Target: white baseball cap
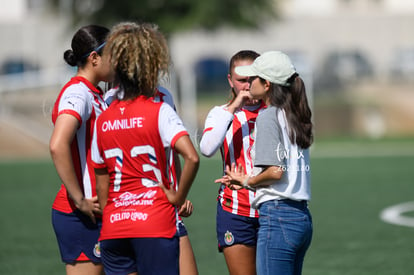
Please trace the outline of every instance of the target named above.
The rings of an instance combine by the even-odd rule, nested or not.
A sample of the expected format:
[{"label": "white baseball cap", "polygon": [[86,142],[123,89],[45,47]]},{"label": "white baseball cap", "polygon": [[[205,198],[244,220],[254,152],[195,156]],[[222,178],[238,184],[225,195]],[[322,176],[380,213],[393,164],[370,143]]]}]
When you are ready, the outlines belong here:
[{"label": "white baseball cap", "polygon": [[241,76],[258,76],[271,82],[277,84],[284,86],[290,86],[290,83],[287,82],[289,79],[296,71],[290,59],[287,55],[280,51],[268,51],[257,57],[251,65],[243,66],[239,66],[234,69],[236,73]]}]

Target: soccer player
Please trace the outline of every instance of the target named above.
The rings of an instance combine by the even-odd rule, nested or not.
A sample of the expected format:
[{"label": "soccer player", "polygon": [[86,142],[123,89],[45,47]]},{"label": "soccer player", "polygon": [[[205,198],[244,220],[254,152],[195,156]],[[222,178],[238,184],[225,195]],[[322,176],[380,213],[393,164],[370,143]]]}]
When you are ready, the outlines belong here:
[{"label": "soccer player", "polygon": [[94,171],[90,164],[91,160],[91,143],[95,120],[106,107],[103,97],[103,92],[98,86],[99,81],[111,81],[112,75],[108,59],[101,55],[109,29],[101,26],[91,25],[80,28],[73,37],[71,49],[64,52],[64,59],[70,66],[77,66],[77,74],[62,89],[53,108],[52,119],[54,126],[49,146],[52,159],[62,183],[61,187],[57,194],[52,207],[52,221],[60,251],[62,260],[66,265],[66,274],[70,275],[85,274],[102,274],[103,270],[101,263],[98,239],[101,224],[100,211],[95,189],[95,178]]},{"label": "soccer player", "polygon": [[[181,275],[197,275],[198,271],[194,253],[188,234],[187,230],[181,217],[190,217],[193,211],[193,204],[187,199],[184,204],[179,209],[177,223],[177,235],[179,236],[180,248],[179,266]],[[175,151],[171,150],[171,155],[169,159],[169,177],[171,182],[174,183],[174,188],[177,190],[178,179],[181,173],[181,167],[179,158]],[[161,86],[158,86],[154,97],[154,101],[159,102],[164,102],[168,104],[176,111],[176,107],[171,93],[165,88]],[[123,93],[118,86],[106,92],[104,98],[108,105],[117,98],[122,100]]]},{"label": "soccer player", "polygon": [[257,273],[265,275],[276,274],[297,275],[301,274],[305,254],[310,245],[313,231],[312,220],[308,205],[311,195],[309,148],[313,141],[311,111],[308,103],[304,84],[287,55],[279,51],[271,51],[262,54],[251,65],[236,67],[235,71],[240,75],[249,77],[250,93],[254,98],[263,100],[269,107],[258,115],[256,123],[256,137],[254,145],[254,172],[245,174],[243,164],[233,164],[226,169],[227,175],[217,181],[227,185],[236,184],[250,188],[256,188],[256,196],[252,205],[260,211],[257,251]]},{"label": "soccer player", "polygon": [[[216,106],[208,113],[202,138],[200,142],[200,150],[203,155],[210,157],[220,148],[223,162],[223,173],[226,166],[234,162],[241,163],[246,171],[250,172],[252,168],[251,148],[254,142],[253,131],[257,115],[264,105],[261,101],[253,100],[248,90],[249,88],[248,77],[238,75],[234,70],[235,66],[250,65],[259,55],[256,51],[244,50],[235,54],[230,61],[228,80],[232,93],[233,98],[230,102],[220,106]],[[248,189],[232,188],[223,184],[219,188],[217,211],[217,217],[216,228],[219,252],[223,252],[230,275],[244,274],[242,275],[255,274],[257,232],[258,228],[258,212],[250,206],[256,192]]]},{"label": "soccer player", "polygon": [[[111,63],[116,74],[116,80],[123,94],[122,98],[114,100],[107,110],[98,118],[93,143],[93,157],[97,182],[98,199],[103,211],[103,222],[100,239],[103,263],[106,274],[179,274],[179,239],[177,235],[177,207],[183,205],[198,169],[199,161],[197,153],[181,120],[175,111],[166,103],[155,101],[159,76],[168,72],[169,58],[166,40],[156,26],[148,24],[120,23],[111,30],[105,50],[111,57]],[[172,186],[170,178],[169,158],[172,148],[183,157],[184,162],[177,189]]]}]

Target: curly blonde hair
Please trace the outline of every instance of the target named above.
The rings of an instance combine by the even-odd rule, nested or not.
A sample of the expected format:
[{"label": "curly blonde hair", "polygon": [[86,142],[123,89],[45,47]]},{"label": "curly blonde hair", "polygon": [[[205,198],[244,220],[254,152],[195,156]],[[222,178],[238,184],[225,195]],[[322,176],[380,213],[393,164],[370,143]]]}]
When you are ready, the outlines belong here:
[{"label": "curly blonde hair", "polygon": [[110,56],[110,61],[116,75],[116,82],[118,82],[124,92],[124,100],[132,99],[142,95],[149,97],[154,96],[159,78],[168,74],[168,70],[170,63],[170,57],[166,39],[162,33],[158,30],[158,26],[153,24],[147,23],[139,24],[131,22],[124,22],[118,24],[113,27],[107,39],[107,43],[104,52]]}]

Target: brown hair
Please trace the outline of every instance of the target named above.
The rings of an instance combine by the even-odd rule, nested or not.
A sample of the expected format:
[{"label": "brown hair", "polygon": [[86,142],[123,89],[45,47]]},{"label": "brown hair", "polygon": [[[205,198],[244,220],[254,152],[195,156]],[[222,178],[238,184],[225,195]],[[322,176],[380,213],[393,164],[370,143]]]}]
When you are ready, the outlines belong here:
[{"label": "brown hair", "polygon": [[139,24],[131,22],[125,22],[114,26],[109,34],[105,48],[105,51],[110,55],[111,63],[116,75],[116,81],[124,92],[124,100],[133,99],[140,95],[144,95],[150,97],[154,95],[158,84],[159,77],[168,74],[168,70],[170,63],[170,58],[167,43],[165,38],[156,25],[147,23]]},{"label": "brown hair", "polygon": [[[313,135],[312,131],[313,125],[311,119],[312,113],[308,103],[305,86],[303,81],[296,72],[289,79],[290,86],[287,87],[272,83],[269,94],[270,104],[273,106],[279,107],[285,111],[289,127],[289,137],[291,142],[305,149],[309,147],[313,142]],[[265,81],[262,78],[261,81]]]}]

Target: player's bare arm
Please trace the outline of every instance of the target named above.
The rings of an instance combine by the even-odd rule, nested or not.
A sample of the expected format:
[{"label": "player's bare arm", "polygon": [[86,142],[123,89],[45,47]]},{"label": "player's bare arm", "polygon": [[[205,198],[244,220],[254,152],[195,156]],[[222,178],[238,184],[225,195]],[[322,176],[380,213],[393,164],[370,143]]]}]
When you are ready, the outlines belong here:
[{"label": "player's bare arm", "polygon": [[175,205],[180,206],[184,203],[187,195],[191,187],[192,183],[195,178],[199,165],[199,157],[188,135],[184,135],[186,136],[182,136],[176,141],[174,149],[183,157],[184,163],[179,182],[177,193],[172,188],[168,189],[163,185],[160,186],[166,194],[168,199],[171,203]]},{"label": "player's bare arm", "polygon": [[92,221],[95,222],[94,212],[99,211],[99,207],[96,201],[92,199],[86,199],[83,194],[78,183],[78,182],[73,164],[71,152],[71,144],[79,125],[78,121],[74,116],[67,114],[62,114],[57,118],[49,145],[50,152],[58,174],[66,189],[78,209],[91,218]]},{"label": "player's bare arm", "polygon": [[102,211],[106,205],[108,197],[109,188],[110,182],[110,178],[107,169],[103,168],[99,169],[95,168],[94,171],[95,171],[96,185],[97,196],[100,207]]}]

